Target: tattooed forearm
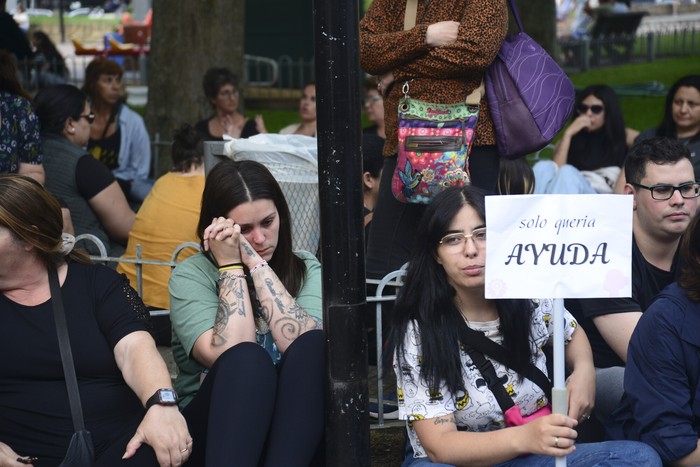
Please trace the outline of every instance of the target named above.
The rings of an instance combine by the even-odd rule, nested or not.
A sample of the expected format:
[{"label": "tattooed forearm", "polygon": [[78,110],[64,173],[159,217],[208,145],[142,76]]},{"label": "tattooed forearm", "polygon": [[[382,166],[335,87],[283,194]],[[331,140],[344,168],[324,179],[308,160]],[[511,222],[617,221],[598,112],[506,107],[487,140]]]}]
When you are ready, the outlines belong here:
[{"label": "tattooed forearm", "polygon": [[219,306],[217,310],[213,332],[212,344],[215,346],[221,346],[226,344],[227,340],[222,334],[226,327],[231,313],[231,308],[228,302],[223,297],[219,301]]},{"label": "tattooed forearm", "polygon": [[301,327],[299,322],[291,318],[281,318],[275,322],[275,326],[280,332],[285,339],[292,341],[298,337],[301,333]]},{"label": "tattooed forearm", "polygon": [[244,242],[242,245],[243,248],[248,256],[252,256],[256,253],[255,252],[252,247]]},{"label": "tattooed forearm", "polygon": [[454,415],[449,415],[449,416],[437,418],[434,421],[434,425],[440,425],[449,423],[454,424],[456,424],[456,421]]},{"label": "tattooed forearm", "polygon": [[217,346],[222,346],[227,344],[228,340],[224,335],[231,315],[235,313],[240,316],[246,317],[246,309],[244,295],[246,292],[243,287],[244,282],[240,276],[222,273],[219,282],[220,298],[214,325],[213,330],[212,345]]}]

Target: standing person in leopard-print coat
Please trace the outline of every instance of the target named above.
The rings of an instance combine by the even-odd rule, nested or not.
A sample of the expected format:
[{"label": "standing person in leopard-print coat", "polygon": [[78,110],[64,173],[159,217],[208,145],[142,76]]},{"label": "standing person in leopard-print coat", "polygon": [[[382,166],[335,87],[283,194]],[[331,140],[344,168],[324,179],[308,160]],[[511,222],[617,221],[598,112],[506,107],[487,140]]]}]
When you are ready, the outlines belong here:
[{"label": "standing person in leopard-print coat", "polygon": [[[418,0],[416,26],[404,32],[403,27],[406,5],[406,0],[374,0],[360,24],[360,43],[361,63],[364,70],[377,76],[379,90],[385,98],[385,122],[387,139],[383,152],[385,159],[379,193],[367,247],[367,277],[380,278],[390,271],[397,269],[407,261],[415,236],[416,228],[424,209],[424,205],[400,203],[391,194],[391,179],[396,165],[397,151],[397,108],[403,83],[410,80],[410,97],[425,101],[439,103],[456,103],[464,100],[480,83],[488,66],[492,63],[506,35],[508,23],[508,9],[505,0]],[[490,192],[494,191],[498,175],[499,159],[495,144],[494,130],[486,99],[483,98],[473,147],[469,159],[472,184]]]}]

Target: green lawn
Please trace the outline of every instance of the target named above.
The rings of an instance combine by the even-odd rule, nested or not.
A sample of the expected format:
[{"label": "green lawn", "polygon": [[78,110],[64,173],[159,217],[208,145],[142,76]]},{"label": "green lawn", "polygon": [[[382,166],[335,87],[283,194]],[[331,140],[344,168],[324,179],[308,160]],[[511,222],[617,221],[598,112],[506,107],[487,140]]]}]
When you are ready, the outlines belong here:
[{"label": "green lawn", "polygon": [[[585,72],[571,74],[570,77],[577,89],[582,89],[588,85],[601,83],[608,84],[619,90],[623,113],[628,127],[641,130],[658,125],[662,117],[665,97],[657,95],[646,96],[632,95],[625,95],[625,85],[637,85],[652,82],[660,82],[666,90],[679,78],[685,75],[693,73],[700,73],[700,56],[693,56],[684,58],[660,59],[652,62],[621,65],[612,67],[598,68]],[[259,113],[263,115],[269,132],[277,132],[281,128],[298,120],[298,112],[294,110],[261,110],[249,109],[247,113],[252,116]],[[368,123],[363,120],[363,125]]]}]

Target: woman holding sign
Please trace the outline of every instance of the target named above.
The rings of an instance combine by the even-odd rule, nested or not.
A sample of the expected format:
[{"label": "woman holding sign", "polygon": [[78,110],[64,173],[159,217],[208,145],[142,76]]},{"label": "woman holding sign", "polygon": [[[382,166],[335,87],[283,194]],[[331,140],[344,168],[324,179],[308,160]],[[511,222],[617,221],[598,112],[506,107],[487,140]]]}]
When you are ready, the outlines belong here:
[{"label": "woman holding sign", "polygon": [[542,348],[552,341],[552,302],[548,300],[491,300],[485,298],[486,236],[484,194],[471,187],[449,189],[437,196],[427,209],[418,229],[416,247],[410,261],[405,282],[395,305],[391,338],[398,389],[399,417],[406,420],[410,445],[403,465],[487,465],[532,466],[551,465],[551,456],[568,456],[568,465],[589,467],[607,465],[661,466],[659,456],[645,444],[625,441],[575,445],[578,424],[588,418],[593,408],[595,375],[590,347],[586,335],[569,313],[565,313],[566,361],[571,371],[567,384],[569,400],[568,416],[551,413],[546,361]]}]

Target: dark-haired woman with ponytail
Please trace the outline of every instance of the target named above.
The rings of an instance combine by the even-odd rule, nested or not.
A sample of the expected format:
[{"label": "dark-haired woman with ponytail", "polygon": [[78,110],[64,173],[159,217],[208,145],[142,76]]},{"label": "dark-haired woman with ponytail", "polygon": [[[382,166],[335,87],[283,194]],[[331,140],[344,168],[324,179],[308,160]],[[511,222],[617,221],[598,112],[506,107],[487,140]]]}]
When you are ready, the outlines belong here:
[{"label": "dark-haired woman with ponytail", "polygon": [[[418,227],[417,238],[404,283],[393,310],[390,344],[393,348],[400,418],[406,420],[409,442],[403,466],[550,466],[555,464],[552,456],[567,456],[567,465],[584,467],[605,466],[661,466],[657,454],[642,443],[616,442],[575,445],[578,425],[590,416],[594,404],[595,376],[591,351],[586,335],[569,313],[565,312],[566,363],[572,372],[567,380],[568,415],[550,413],[547,391],[519,372],[482,353],[485,366],[479,359],[475,335],[480,333],[506,350],[514,358],[510,365],[523,368],[534,364],[546,379],[547,371],[543,346],[551,344],[553,337],[552,300],[494,300],[485,298],[486,234],[484,194],[469,185],[463,188],[451,188],[438,195],[428,207]],[[496,394],[501,384],[501,403],[509,400],[512,406],[505,416]]]},{"label": "dark-haired woman with ponytail", "polygon": [[[198,132],[188,124],[184,124],[174,132],[172,150],[172,170],[159,178],[140,207],[130,233],[126,251],[123,258],[135,258],[137,243],[142,246],[143,258],[151,260],[170,261],[176,247],[185,242],[197,242],[197,224],[199,217],[202,193],[204,188],[204,173],[202,140]],[[143,283],[142,298],[147,305],[159,309],[169,309],[168,283],[170,276],[170,268],[161,266],[145,264],[143,268]],[[132,284],[136,284],[136,264],[121,262],[116,271],[125,273]],[[190,249],[180,254],[179,259],[183,259],[196,252]]]}]

